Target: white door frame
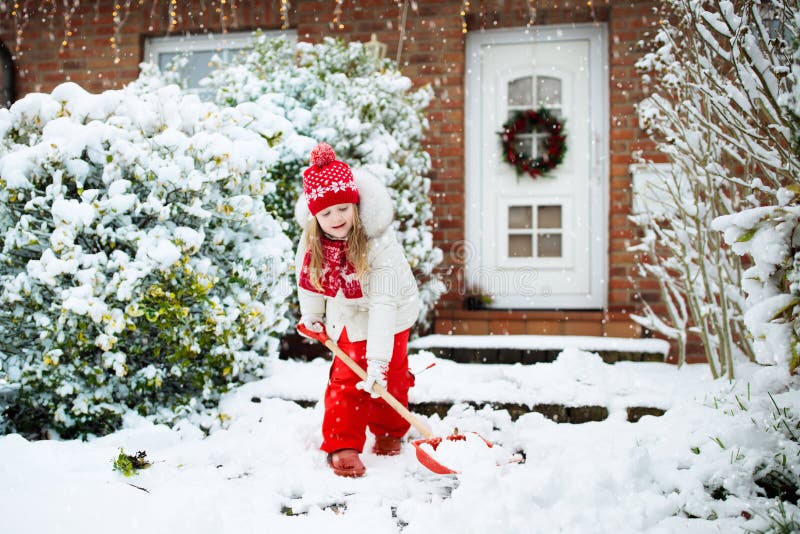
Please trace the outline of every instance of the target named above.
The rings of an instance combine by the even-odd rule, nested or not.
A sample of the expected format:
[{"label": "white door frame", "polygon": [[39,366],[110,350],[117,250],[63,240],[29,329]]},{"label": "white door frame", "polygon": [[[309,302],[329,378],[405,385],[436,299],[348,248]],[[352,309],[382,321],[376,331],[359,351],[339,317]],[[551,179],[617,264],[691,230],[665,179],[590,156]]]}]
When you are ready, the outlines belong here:
[{"label": "white door frame", "polygon": [[[481,47],[495,44],[514,44],[584,40],[589,42],[589,73],[592,152],[591,156],[590,199],[597,199],[590,203],[589,225],[592,230],[589,240],[588,260],[590,265],[590,290],[587,295],[559,298],[557,309],[601,309],[607,307],[608,291],[608,241],[609,155],[609,94],[607,25],[603,24],[588,24],[539,26],[532,28],[505,29],[469,32],[466,42],[465,104],[465,233],[466,240],[465,253],[466,281],[476,284],[481,268],[480,252],[485,239],[494,239],[495,236],[482,235],[481,216],[486,199],[481,198],[481,174],[483,151],[481,145],[481,132],[497,129],[497,125],[485,125],[481,123]],[[553,297],[542,299],[527,299],[521,309],[553,309]],[[499,302],[497,308],[509,308],[507,304]],[[544,293],[547,297],[547,288],[543,288]]]}]

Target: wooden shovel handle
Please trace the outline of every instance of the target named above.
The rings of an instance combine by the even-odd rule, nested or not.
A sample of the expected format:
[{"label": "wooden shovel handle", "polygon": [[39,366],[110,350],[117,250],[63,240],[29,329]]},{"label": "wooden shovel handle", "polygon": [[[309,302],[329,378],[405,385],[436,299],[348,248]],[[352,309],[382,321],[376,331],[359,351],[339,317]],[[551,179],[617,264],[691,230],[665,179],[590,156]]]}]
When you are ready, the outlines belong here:
[{"label": "wooden shovel handle", "polygon": [[[374,383],[372,391],[376,393],[383,399],[401,416],[412,426],[426,439],[430,439],[434,437],[432,431],[417,418],[379,383]],[[361,380],[366,380],[367,375],[364,369],[362,368],[341,349],[338,347],[334,341],[329,338],[323,343],[329,349],[353,371]]]}]

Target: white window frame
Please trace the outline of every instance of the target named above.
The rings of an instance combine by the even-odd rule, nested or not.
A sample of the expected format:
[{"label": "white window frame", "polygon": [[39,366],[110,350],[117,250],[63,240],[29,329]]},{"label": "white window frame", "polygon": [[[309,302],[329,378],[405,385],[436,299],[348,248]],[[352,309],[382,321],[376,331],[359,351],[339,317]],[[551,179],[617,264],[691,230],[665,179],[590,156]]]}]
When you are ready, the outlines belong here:
[{"label": "white window frame", "polygon": [[[511,83],[520,79],[531,78],[533,87],[532,92],[533,104],[515,105],[511,106],[508,102],[509,98],[506,92],[506,108],[509,113],[523,111],[531,108],[538,109],[543,106],[549,112],[557,111],[560,114],[563,110],[563,104],[564,86],[565,78],[554,76],[552,72],[541,74],[538,73],[518,78],[511,78],[505,82],[506,90]],[[557,106],[545,106],[540,102],[541,98],[538,87],[538,81],[543,78],[553,79],[558,81],[562,97]],[[532,141],[532,149],[528,155],[534,159],[541,156],[538,151],[539,140],[548,138],[550,134],[545,131],[537,131],[539,132],[518,133],[516,138],[529,139]]]},{"label": "white window frame", "polygon": [[[177,54],[189,52],[216,52],[221,54],[223,61],[225,51],[241,49],[253,44],[257,37],[255,33],[251,31],[245,32],[210,33],[198,35],[177,35],[146,38],[144,45],[144,61],[159,65],[159,55],[164,53]],[[270,30],[261,30],[262,35],[269,37],[283,36],[295,43],[297,39],[296,31]],[[203,91],[201,87],[187,87],[190,92],[199,93]]]},{"label": "white window frame", "polygon": [[[503,197],[498,200],[498,212],[499,217],[498,226],[498,258],[497,267],[510,269],[547,268],[571,268],[574,263],[574,247],[567,246],[567,240],[570,229],[565,226],[565,221],[570,221],[574,215],[571,199],[559,197],[539,197],[533,198],[527,197],[523,200],[511,197]],[[562,257],[542,257],[536,256],[536,238],[533,243],[533,257],[510,257],[508,250],[508,237],[511,229],[509,229],[508,212],[510,206],[532,207],[532,227],[529,234],[560,233],[562,236]],[[561,206],[561,228],[556,232],[549,232],[545,229],[538,228],[536,211],[536,207],[555,205]]]}]

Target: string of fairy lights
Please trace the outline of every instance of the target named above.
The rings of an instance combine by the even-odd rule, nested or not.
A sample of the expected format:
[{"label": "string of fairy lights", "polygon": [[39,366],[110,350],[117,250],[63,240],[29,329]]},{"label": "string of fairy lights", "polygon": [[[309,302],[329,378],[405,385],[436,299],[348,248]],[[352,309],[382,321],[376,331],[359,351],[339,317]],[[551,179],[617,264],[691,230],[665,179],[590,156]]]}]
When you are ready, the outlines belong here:
[{"label": "string of fairy lights", "polygon": [[335,0],[334,14],[332,23],[334,28],[343,29],[344,25],[341,18],[343,11],[342,7],[343,3],[343,0]]},{"label": "string of fairy lights", "polygon": [[291,6],[290,2],[287,0],[281,0],[280,12],[281,28],[283,31],[289,27],[289,13]]},{"label": "string of fairy lights", "polygon": [[[462,0],[462,4],[460,9],[461,25],[462,33],[468,33],[468,16],[471,11],[471,5],[470,0]],[[528,28],[536,24],[537,14],[537,0],[527,0],[527,8],[528,16],[526,24]],[[571,7],[577,8],[583,4],[589,9],[592,19],[596,16],[595,10],[596,2],[592,0],[585,0],[572,2],[566,1],[562,3],[562,8],[569,8],[571,3],[575,5]],[[481,1],[480,3],[482,14],[485,19],[485,14],[486,2]],[[610,0],[602,0],[606,6],[610,4]],[[558,8],[557,3],[554,7]]]},{"label": "string of fairy lights", "polygon": [[535,24],[537,12],[536,5],[534,0],[528,0],[528,20],[527,25],[529,28]]},{"label": "string of fairy lights", "polygon": [[[120,62],[120,45],[124,27],[132,14],[143,11],[149,6],[148,31],[152,32],[163,28],[157,21],[166,19],[166,33],[176,31],[186,24],[204,29],[203,21],[208,14],[218,19],[218,25],[223,34],[231,27],[238,27],[240,4],[246,4],[250,10],[261,9],[259,2],[234,0],[199,0],[192,2],[173,0],[118,0],[114,3],[112,13],[113,31],[108,40],[116,64]],[[13,1],[0,1],[0,13],[3,19],[12,21],[17,55],[23,53],[23,39],[27,25],[38,17],[43,21],[49,21],[52,31],[56,20],[63,20],[63,34],[53,38],[58,40],[61,53],[68,48],[80,31],[76,22],[78,15],[83,15],[83,23],[87,22],[87,1],[75,0],[17,0]],[[290,0],[263,0],[263,9],[265,13],[271,10],[277,1],[279,5],[280,28],[285,30],[293,24],[290,18],[292,7]],[[469,17],[473,9],[473,4],[480,2],[480,15],[484,16],[490,0],[462,0],[460,8],[461,30],[465,35],[469,30]],[[345,0],[329,0],[334,4],[330,26],[332,30],[345,30]],[[401,34],[401,47],[405,28],[408,4],[416,11],[418,0],[397,0],[399,29]],[[588,8],[594,18],[595,4],[601,1],[608,6],[611,0],[561,0],[561,8]],[[546,0],[523,0],[527,5],[527,27],[537,24],[537,4]],[[94,0],[92,21],[96,22],[101,19],[101,0]],[[548,5],[558,7],[559,0],[549,0]],[[347,0],[347,4],[357,4],[359,0]]]}]

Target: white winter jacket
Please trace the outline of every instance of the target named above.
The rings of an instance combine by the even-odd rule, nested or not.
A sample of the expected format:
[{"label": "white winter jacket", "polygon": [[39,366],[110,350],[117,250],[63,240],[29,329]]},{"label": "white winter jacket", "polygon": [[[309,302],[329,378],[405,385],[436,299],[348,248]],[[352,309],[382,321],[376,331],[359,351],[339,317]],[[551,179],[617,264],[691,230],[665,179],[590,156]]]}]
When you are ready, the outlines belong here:
[{"label": "white winter jacket", "polygon": [[[376,177],[364,169],[352,168],[360,196],[359,213],[368,241],[368,254],[369,272],[366,280],[361,280],[362,298],[346,299],[341,290],[332,298],[297,286],[301,314],[305,316],[316,315],[324,318],[325,327],[331,339],[338,340],[344,328],[350,341],[367,340],[366,358],[387,361],[391,359],[395,334],[411,327],[416,321],[421,308],[417,285],[402,247],[398,242],[391,224],[394,212],[392,201],[384,184]],[[302,193],[295,207],[295,219],[304,229],[311,217],[305,197]],[[300,272],[306,252],[306,234],[304,230],[296,255],[296,273]]]}]

